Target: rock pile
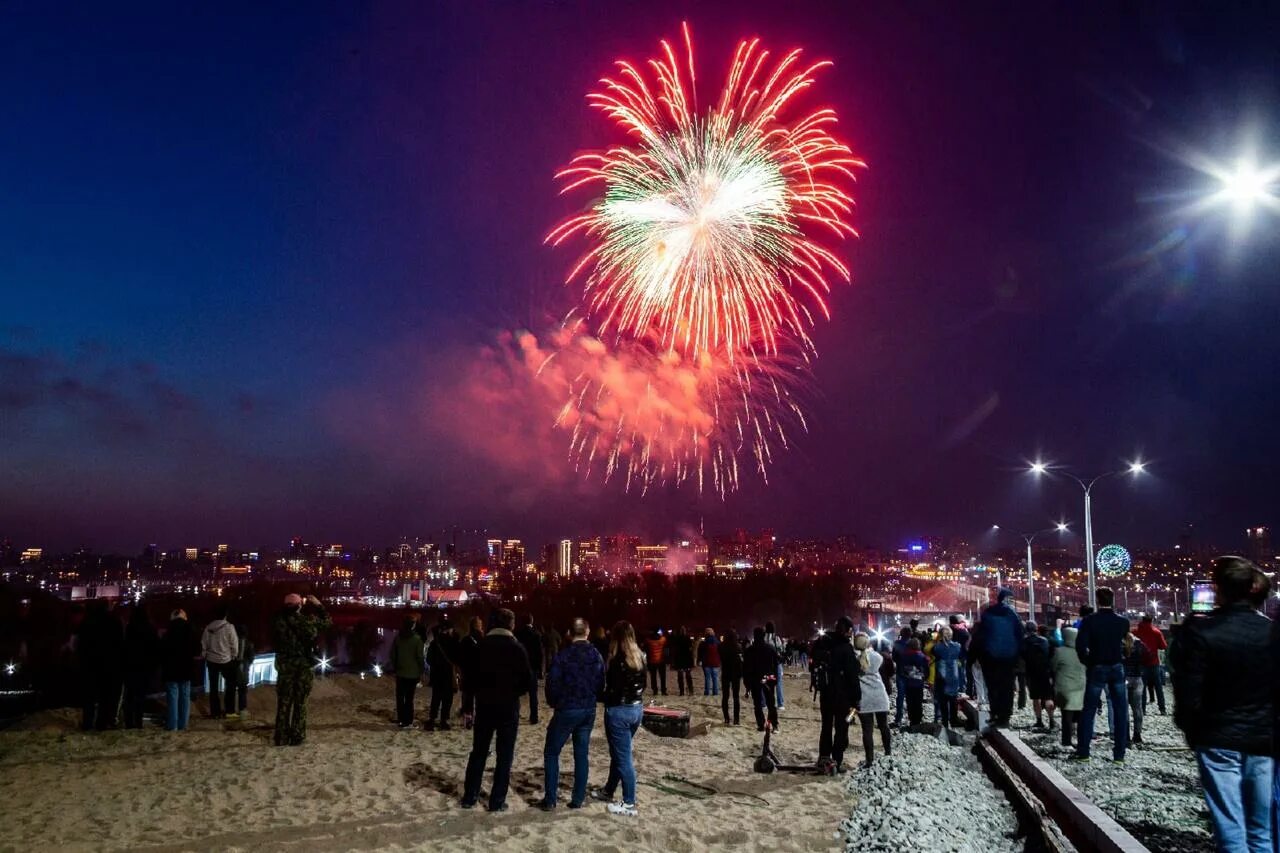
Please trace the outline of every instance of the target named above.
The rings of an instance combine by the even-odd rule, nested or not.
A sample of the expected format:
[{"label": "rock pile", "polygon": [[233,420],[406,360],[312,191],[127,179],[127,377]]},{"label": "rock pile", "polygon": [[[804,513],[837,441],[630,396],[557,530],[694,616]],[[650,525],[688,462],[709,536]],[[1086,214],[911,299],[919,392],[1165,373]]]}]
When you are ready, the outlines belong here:
[{"label": "rock pile", "polygon": [[[1018,836],[1017,817],[1004,795],[988,779],[968,747],[950,747],[936,737],[920,734],[902,734],[894,739],[892,757],[878,755],[871,769],[856,768],[849,773],[847,785],[856,802],[852,815],[841,823],[848,853],[874,853],[881,851],[929,850],[938,853],[1003,853],[1024,850],[1024,843]],[[851,763],[862,752],[856,746],[848,754]]]}]

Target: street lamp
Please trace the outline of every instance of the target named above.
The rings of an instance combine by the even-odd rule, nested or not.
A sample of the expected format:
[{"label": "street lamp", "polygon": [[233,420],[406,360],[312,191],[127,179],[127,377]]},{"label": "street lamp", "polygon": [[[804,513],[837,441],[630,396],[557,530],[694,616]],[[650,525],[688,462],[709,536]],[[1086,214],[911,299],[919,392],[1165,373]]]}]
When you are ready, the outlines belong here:
[{"label": "street lamp", "polygon": [[1059,473],[1077,483],[1084,491],[1084,527],[1088,602],[1091,607],[1096,607],[1096,591],[1095,558],[1093,544],[1091,506],[1091,490],[1096,483],[1108,477],[1126,474],[1137,476],[1146,472],[1147,463],[1137,460],[1129,462],[1125,468],[1102,473],[1087,481],[1069,472],[1051,467],[1048,463],[1038,460],[1030,464],[1028,472],[1037,476],[1053,473]]},{"label": "street lamp", "polygon": [[1059,522],[1054,527],[1028,534],[1022,534],[1026,544],[1027,574],[1029,614],[1030,620],[1035,621],[1035,592],[1032,553],[1032,542],[1039,535],[1052,532],[1063,533],[1067,531],[1068,525],[1064,522]]}]

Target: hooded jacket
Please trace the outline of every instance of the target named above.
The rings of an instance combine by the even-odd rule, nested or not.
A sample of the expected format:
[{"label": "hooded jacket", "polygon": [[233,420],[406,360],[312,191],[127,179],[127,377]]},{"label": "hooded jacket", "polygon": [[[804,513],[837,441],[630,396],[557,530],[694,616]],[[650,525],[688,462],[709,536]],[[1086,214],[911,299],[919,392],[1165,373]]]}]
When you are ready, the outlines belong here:
[{"label": "hooded jacket", "polygon": [[1062,710],[1071,711],[1082,711],[1086,680],[1086,670],[1076,653],[1077,628],[1069,627],[1062,627],[1063,646],[1054,653],[1051,660],[1057,703]]},{"label": "hooded jacket", "polygon": [[1016,661],[1020,656],[1024,629],[1021,619],[1003,599],[989,606],[983,612],[972,641],[980,658],[986,658],[1005,661]]},{"label": "hooded jacket", "polygon": [[417,680],[423,676],[425,659],[423,642],[414,626],[398,633],[391,646],[389,663],[396,677]]},{"label": "hooded jacket", "polygon": [[1163,632],[1151,622],[1142,621],[1133,631],[1136,637],[1141,640],[1146,650],[1146,655],[1143,666],[1155,666],[1160,664],[1159,652],[1167,649],[1168,645]]},{"label": "hooded jacket", "polygon": [[239,651],[239,642],[237,634],[233,625],[225,619],[216,619],[207,625],[203,633],[201,642],[204,659],[209,663],[221,665],[237,659]]}]

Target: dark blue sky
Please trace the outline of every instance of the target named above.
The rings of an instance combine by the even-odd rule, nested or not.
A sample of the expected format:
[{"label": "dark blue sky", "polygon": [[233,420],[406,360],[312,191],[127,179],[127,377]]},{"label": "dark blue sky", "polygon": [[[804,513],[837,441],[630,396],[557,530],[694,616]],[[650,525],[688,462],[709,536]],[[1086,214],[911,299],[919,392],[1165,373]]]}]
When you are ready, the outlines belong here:
[{"label": "dark blue sky", "polygon": [[[1104,470],[1141,451],[1155,476],[1098,492],[1098,539],[1167,544],[1188,521],[1225,546],[1239,546],[1244,525],[1279,522],[1276,369],[1280,362],[1280,217],[1263,210],[1246,233],[1231,229],[1230,211],[1186,212],[1208,180],[1182,161],[1190,151],[1227,162],[1247,143],[1266,161],[1280,160],[1280,15],[1263,4],[912,4],[842,3],[652,3],[160,4],[4,5],[0,18],[0,537],[50,546],[281,542],[289,536],[375,544],[460,523],[532,540],[624,528],[662,537],[687,526],[775,525],[784,536],[853,532],[886,546],[925,532],[976,537],[993,522],[1031,529],[1058,515],[1078,520],[1077,495],[1064,486],[1032,488],[1016,470],[1037,449],[1084,472]],[[832,321],[818,326],[810,433],[774,465],[769,486],[752,481],[726,501],[677,488],[642,498],[574,479],[547,418],[505,387],[476,388],[478,360],[506,329],[544,328],[570,301],[560,282],[573,256],[543,247],[542,237],[577,204],[557,196],[552,173],[574,153],[617,138],[583,98],[616,57],[644,58],[686,18],[693,25],[703,84],[717,87],[734,45],[746,35],[834,60],[813,98],[839,110],[842,135],[869,164],[856,190],[861,241],[840,247],[855,280],[835,290]]]}]

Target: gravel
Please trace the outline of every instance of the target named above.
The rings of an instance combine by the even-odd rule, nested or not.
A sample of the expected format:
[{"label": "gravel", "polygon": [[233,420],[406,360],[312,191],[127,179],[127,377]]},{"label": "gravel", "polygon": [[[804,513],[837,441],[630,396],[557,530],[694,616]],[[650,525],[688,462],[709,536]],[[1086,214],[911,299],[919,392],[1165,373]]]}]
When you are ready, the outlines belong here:
[{"label": "gravel", "polygon": [[1107,736],[1106,710],[1099,717],[1091,752],[1093,760],[1082,763],[1065,760],[1072,752],[1060,745],[1060,731],[1042,733],[1029,730],[1034,718],[1029,708],[1014,713],[1013,724],[1017,734],[1099,806],[1150,849],[1162,853],[1199,853],[1213,849],[1210,825],[1194,757],[1169,716],[1160,716],[1153,705],[1144,720],[1143,745],[1129,748],[1123,766],[1111,763],[1111,743]]},{"label": "gravel", "polygon": [[[1025,850],[1025,841],[1018,837],[1018,822],[1014,810],[1001,791],[988,780],[971,751],[972,739],[966,738],[963,746],[951,747],[931,735],[895,733],[892,757],[880,755],[878,736],[876,761],[869,770],[859,766],[848,775],[847,787],[856,802],[852,815],[840,824],[849,853],[925,850],[935,853],[999,853]],[[851,762],[862,756],[856,727],[848,757]]]}]

